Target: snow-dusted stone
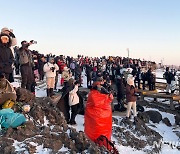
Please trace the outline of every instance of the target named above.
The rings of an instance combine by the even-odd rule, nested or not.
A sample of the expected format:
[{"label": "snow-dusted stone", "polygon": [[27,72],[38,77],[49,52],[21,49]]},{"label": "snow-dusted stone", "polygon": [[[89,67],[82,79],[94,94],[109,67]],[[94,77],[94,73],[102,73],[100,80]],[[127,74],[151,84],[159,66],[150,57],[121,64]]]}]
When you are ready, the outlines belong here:
[{"label": "snow-dusted stone", "polygon": [[31,92],[26,89],[22,88],[18,88],[16,89],[17,101],[24,102],[29,102],[35,99],[35,95]]},{"label": "snow-dusted stone", "polygon": [[157,111],[150,110],[145,112],[147,115],[148,113],[148,115],[150,119],[153,123],[159,123],[162,119],[162,115]]},{"label": "snow-dusted stone", "polygon": [[175,121],[176,125],[179,125],[180,127],[180,115],[176,115],[175,117]]},{"label": "snow-dusted stone", "polygon": [[166,124],[167,126],[171,127],[173,125],[169,122],[171,121],[166,117],[162,119],[162,122]]},{"label": "snow-dusted stone", "polygon": [[149,123],[149,117],[147,113],[143,112],[139,112],[137,116],[146,123]]}]

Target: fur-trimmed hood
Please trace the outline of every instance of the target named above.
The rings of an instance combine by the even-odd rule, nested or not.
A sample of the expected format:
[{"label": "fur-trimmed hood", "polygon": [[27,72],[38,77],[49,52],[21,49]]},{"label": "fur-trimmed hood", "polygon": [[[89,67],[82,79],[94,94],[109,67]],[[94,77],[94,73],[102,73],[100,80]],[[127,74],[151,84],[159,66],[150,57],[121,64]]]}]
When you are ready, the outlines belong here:
[{"label": "fur-trimmed hood", "polygon": [[11,47],[12,41],[9,35],[2,33],[1,32],[0,37],[1,38],[3,36],[7,36],[9,38],[9,42],[7,44],[3,44],[1,40],[0,38],[0,42],[0,46]]}]

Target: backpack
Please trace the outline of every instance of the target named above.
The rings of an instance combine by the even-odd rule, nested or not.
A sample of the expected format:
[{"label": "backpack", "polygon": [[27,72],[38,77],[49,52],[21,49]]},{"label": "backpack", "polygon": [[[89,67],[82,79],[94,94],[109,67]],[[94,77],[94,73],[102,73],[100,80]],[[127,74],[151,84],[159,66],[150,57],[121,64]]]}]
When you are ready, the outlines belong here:
[{"label": "backpack", "polygon": [[109,141],[107,137],[103,135],[100,135],[95,141],[95,143],[99,145],[101,147],[102,146],[106,147],[106,148],[110,153],[115,154],[119,154],[118,150],[115,148],[114,144],[110,141]]},{"label": "backpack", "polygon": [[14,106],[14,102],[11,100],[7,100],[3,105],[2,107],[3,109],[12,108]]},{"label": "backpack", "polygon": [[9,109],[4,109],[0,110],[0,127],[8,128],[11,127],[11,128],[15,128],[19,126],[24,123],[25,123],[26,119],[24,115],[19,113],[14,113],[14,111],[13,110],[8,108]]}]

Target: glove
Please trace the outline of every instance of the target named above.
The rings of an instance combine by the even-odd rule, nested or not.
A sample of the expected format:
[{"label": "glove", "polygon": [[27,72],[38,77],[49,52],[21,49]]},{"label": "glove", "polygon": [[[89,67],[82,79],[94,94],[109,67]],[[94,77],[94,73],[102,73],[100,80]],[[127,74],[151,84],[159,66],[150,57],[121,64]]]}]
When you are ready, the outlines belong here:
[{"label": "glove", "polygon": [[129,87],[132,89],[136,88],[132,85]]},{"label": "glove", "polygon": [[13,38],[15,38],[15,35],[11,32],[8,34]]}]

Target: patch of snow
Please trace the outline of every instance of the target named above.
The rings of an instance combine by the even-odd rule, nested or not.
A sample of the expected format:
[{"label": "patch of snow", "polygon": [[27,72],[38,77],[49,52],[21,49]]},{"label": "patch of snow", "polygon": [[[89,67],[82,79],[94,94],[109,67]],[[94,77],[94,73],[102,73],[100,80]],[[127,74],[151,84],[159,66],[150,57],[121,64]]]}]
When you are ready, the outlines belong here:
[{"label": "patch of snow", "polygon": [[67,152],[68,150],[69,149],[63,146],[58,152]]},{"label": "patch of snow", "polygon": [[49,121],[46,117],[45,115],[44,117],[44,126],[48,127]]},{"label": "patch of snow", "polygon": [[36,146],[36,154],[47,154],[51,153],[52,150],[51,150],[47,148],[43,148],[43,144],[41,145]]}]

